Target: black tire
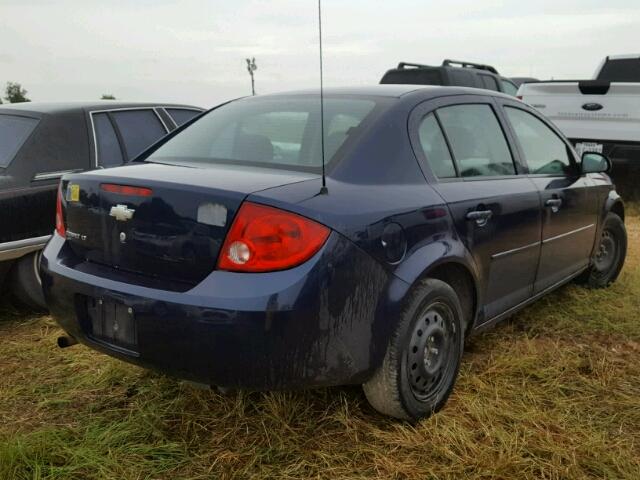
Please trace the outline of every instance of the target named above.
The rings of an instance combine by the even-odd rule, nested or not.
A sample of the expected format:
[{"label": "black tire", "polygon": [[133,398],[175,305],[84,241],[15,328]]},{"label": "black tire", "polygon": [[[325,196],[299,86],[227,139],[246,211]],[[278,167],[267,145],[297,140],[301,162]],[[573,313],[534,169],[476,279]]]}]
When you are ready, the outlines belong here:
[{"label": "black tire", "polygon": [[465,322],[462,308],[456,293],[448,284],[436,279],[424,279],[417,285],[403,310],[396,330],[391,338],[382,364],[363,388],[369,403],[379,412],[397,418],[413,421],[427,417],[441,409],[446,402],[454,386],[458,373],[463,351]]},{"label": "black tire", "polygon": [[598,246],[596,248],[596,253],[589,268],[578,278],[578,282],[584,284],[590,288],[605,288],[615,281],[619,275],[625,261],[627,249],[627,235],[624,223],[620,217],[613,213],[608,213],[605,219],[601,236]]},{"label": "black tire", "polygon": [[13,267],[11,274],[10,285],[11,290],[17,299],[27,306],[38,311],[46,311],[47,307],[44,297],[39,271],[39,264],[41,251],[37,251],[29,254],[17,260]]},{"label": "black tire", "polygon": [[6,261],[0,262],[0,296],[5,292],[8,283],[7,278],[10,271],[13,265],[13,260]]}]

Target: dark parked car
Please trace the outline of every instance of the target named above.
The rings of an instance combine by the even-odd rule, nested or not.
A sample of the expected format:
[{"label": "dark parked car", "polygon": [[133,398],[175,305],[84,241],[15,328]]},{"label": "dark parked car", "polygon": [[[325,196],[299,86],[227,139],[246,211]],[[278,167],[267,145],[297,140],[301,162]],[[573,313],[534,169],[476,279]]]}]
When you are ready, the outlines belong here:
[{"label": "dark parked car", "polygon": [[134,104],[107,101],[88,103],[25,103],[0,106],[0,226],[0,287],[7,272],[11,275],[10,287],[22,301],[34,307],[45,307],[37,268],[40,252],[53,232],[57,185],[62,175],[66,173],[120,165],[133,158],[154,142],[201,112],[200,108],[182,105]]},{"label": "dark parked car", "polygon": [[514,96],[516,95],[518,88],[514,82],[506,77],[502,77],[494,67],[487,65],[463,61],[447,60],[443,60],[442,66],[432,66],[415,63],[401,62],[396,68],[388,70],[379,82],[383,84],[406,84],[452,86],[470,87],[502,92]]},{"label": "dark parked car", "polygon": [[[372,405],[382,413],[414,420],[441,409],[455,383],[466,336],[493,324],[575,277],[593,287],[604,287],[617,278],[627,252],[623,205],[607,176],[608,160],[600,154],[586,154],[581,161],[563,135],[535,110],[506,95],[481,90],[443,87],[380,86],[324,92],[325,143],[321,142],[318,94],[302,92],[241,99],[214,109],[128,166],[65,176],[60,185],[56,232],[44,251],[40,270],[50,311],[69,335],[60,339],[62,347],[78,341],[118,358],[207,384],[258,389],[361,384]],[[322,188],[322,150],[326,160],[326,189]]]}]

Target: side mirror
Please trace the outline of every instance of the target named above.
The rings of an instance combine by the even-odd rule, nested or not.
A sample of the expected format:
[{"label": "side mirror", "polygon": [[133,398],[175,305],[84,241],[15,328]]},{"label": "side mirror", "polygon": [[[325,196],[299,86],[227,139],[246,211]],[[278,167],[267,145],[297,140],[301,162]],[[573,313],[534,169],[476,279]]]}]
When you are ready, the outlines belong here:
[{"label": "side mirror", "polygon": [[611,162],[608,157],[602,154],[594,152],[584,152],[582,156],[581,165],[581,170],[583,174],[594,173],[609,173],[612,167]]}]

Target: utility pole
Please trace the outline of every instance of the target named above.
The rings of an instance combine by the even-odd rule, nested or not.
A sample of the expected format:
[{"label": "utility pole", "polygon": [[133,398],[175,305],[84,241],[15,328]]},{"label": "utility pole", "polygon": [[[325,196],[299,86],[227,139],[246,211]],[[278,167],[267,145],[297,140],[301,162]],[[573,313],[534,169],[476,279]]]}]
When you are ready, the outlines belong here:
[{"label": "utility pole", "polygon": [[247,69],[251,77],[252,96],[253,95],[255,95],[255,90],[254,73],[256,69],[257,71],[257,66],[255,61],[255,57],[254,57],[250,59],[248,58],[246,59],[247,65]]}]

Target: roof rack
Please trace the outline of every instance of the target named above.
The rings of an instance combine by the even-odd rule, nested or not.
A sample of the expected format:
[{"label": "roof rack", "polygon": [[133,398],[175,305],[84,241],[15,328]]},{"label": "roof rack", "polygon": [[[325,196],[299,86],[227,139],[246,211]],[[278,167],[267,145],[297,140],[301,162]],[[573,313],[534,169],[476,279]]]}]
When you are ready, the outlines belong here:
[{"label": "roof rack", "polygon": [[415,63],[407,62],[400,62],[397,67],[397,69],[406,69],[407,67],[414,68],[432,68],[434,67],[428,65]]},{"label": "roof rack", "polygon": [[497,75],[498,71],[492,66],[484,64],[479,64],[470,62],[453,60],[449,59],[445,59],[442,63],[442,66],[454,66],[458,65],[463,68],[471,68],[488,71]]}]

